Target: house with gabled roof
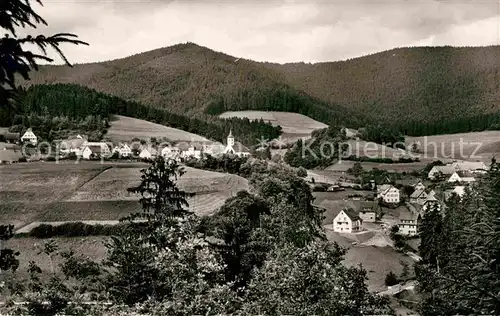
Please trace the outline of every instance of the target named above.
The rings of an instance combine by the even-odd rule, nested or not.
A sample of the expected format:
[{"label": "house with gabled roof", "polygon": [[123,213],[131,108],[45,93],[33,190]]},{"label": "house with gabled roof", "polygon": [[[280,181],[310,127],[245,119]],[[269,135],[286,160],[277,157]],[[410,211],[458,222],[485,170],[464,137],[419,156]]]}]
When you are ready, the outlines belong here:
[{"label": "house with gabled roof", "polygon": [[333,223],[333,231],[340,233],[351,233],[358,232],[362,230],[362,221],[358,214],[355,210],[349,208],[345,208],[334,218]]},{"label": "house with gabled roof", "polygon": [[426,188],[422,181],[418,181],[420,182],[416,183],[413,187],[415,191],[418,190],[425,190]]},{"label": "house with gabled roof", "polygon": [[103,142],[91,142],[85,141],[83,145],[82,156],[84,159],[99,158],[105,158],[111,156],[111,152],[107,144]]},{"label": "house with gabled roof", "polygon": [[415,204],[423,205],[426,200],[428,195],[425,189],[424,189],[418,188],[420,189],[416,189],[410,196],[410,203]]},{"label": "house with gabled roof", "polygon": [[381,199],[386,203],[391,203],[396,204],[400,203],[400,193],[399,189],[398,189],[392,185],[388,184],[383,184],[385,185],[378,186],[377,189],[377,198]]},{"label": "house with gabled roof", "polygon": [[157,150],[151,146],[142,146],[140,149],[139,158],[144,159],[154,159],[158,154]]},{"label": "house with gabled roof", "polygon": [[28,128],[21,138],[21,141],[24,143],[28,143],[34,146],[36,146],[38,141],[37,137],[34,133],[31,128]]},{"label": "house with gabled roof", "polygon": [[117,153],[119,157],[127,158],[132,156],[132,150],[128,144],[124,143],[119,143],[117,147],[116,145],[112,152],[115,153]]},{"label": "house with gabled roof", "polygon": [[448,180],[449,183],[456,183],[454,182],[463,183],[469,183],[477,181],[473,178],[475,177],[470,174],[465,173],[467,172],[461,171],[457,171],[453,173]]},{"label": "house with gabled roof", "polygon": [[380,214],[381,210],[380,206],[379,205],[376,201],[363,201],[359,204],[358,215],[362,221],[363,222],[375,222],[377,219],[377,214]]},{"label": "house with gabled roof", "polygon": [[439,180],[441,176],[448,177],[450,176],[457,171],[455,167],[451,165],[446,165],[444,166],[435,166],[430,170],[428,174],[428,178],[431,180]]},{"label": "house with gabled roof", "polygon": [[399,209],[399,214],[398,223],[399,233],[403,235],[409,236],[418,235],[418,229],[422,216],[417,212],[412,212],[404,206]]},{"label": "house with gabled roof", "polygon": [[441,202],[433,195],[435,194],[429,194],[426,200],[422,206],[422,211],[427,211],[434,207],[435,207],[439,210],[441,210]]}]

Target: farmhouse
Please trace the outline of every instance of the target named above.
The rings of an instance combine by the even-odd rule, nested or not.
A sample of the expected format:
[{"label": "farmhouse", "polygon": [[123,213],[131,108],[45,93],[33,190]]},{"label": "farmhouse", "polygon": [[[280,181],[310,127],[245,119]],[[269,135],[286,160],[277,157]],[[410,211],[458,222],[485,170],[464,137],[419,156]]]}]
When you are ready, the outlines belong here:
[{"label": "farmhouse", "polygon": [[424,189],[418,188],[420,189],[417,189],[411,194],[410,199],[410,203],[415,204],[423,205],[425,202],[428,196],[428,195]]},{"label": "farmhouse", "polygon": [[474,162],[467,161],[463,162],[456,162],[451,165],[456,169],[454,170],[460,171],[474,173],[486,173],[488,169],[488,166],[483,162]]},{"label": "farmhouse", "polygon": [[173,147],[167,146],[161,150],[161,154],[164,158],[169,159],[174,159],[178,161],[180,160],[181,150],[177,147]]},{"label": "farmhouse", "polygon": [[475,182],[475,178],[472,176],[467,176],[467,174],[465,172],[461,171],[457,171],[453,173],[448,180],[449,183],[461,182],[468,183]]},{"label": "farmhouse", "polygon": [[105,157],[109,157],[111,153],[109,148],[107,144],[102,142],[84,142],[84,148],[82,151],[82,156],[84,159],[88,159]]},{"label": "farmhouse", "polygon": [[231,130],[227,138],[227,144],[225,149],[224,154],[230,154],[245,157],[250,155],[250,153],[249,149],[239,142],[235,142],[234,135],[233,137],[232,132]]},{"label": "farmhouse", "polygon": [[425,212],[435,207],[440,211],[441,209],[441,204],[437,198],[433,195],[429,194],[428,198],[427,198],[422,207],[422,210]]},{"label": "farmhouse", "polygon": [[420,181],[418,183],[413,186],[415,190],[425,190],[426,188],[424,184]]},{"label": "farmhouse", "polygon": [[412,236],[418,234],[418,227],[420,220],[421,222],[421,218],[420,214],[412,212],[405,208],[401,208],[399,214],[399,224],[398,222],[399,233],[403,235]]},{"label": "farmhouse", "polygon": [[21,138],[21,141],[24,143],[28,143],[34,146],[38,145],[37,144],[37,138],[35,134],[33,132],[31,128],[28,128]]},{"label": "farmhouse", "polygon": [[362,201],[360,206],[358,215],[363,222],[375,222],[377,218],[377,215],[380,211],[380,207],[377,202],[366,201]]},{"label": "farmhouse", "polygon": [[359,136],[359,134],[358,130],[353,129],[349,128],[344,128],[343,127],[342,132],[344,132],[346,137],[350,139],[359,139],[358,134]]},{"label": "farmhouse", "polygon": [[132,155],[132,151],[130,147],[126,144],[122,143],[118,143],[120,144],[113,149],[113,153],[118,153],[119,157],[125,157],[123,158],[131,157]]},{"label": "farmhouse", "polygon": [[442,177],[451,176],[456,170],[455,166],[450,165],[447,165],[443,166],[435,166],[430,170],[428,174],[428,178],[431,180],[438,180]]},{"label": "farmhouse", "polygon": [[199,159],[202,157],[203,149],[202,151],[202,146],[197,144],[195,145],[191,144],[191,146],[186,150],[182,152],[182,157],[185,158],[194,158]]},{"label": "farmhouse", "polygon": [[146,147],[147,146],[142,146],[140,150],[139,157],[139,158],[144,159],[152,159],[157,156],[158,153],[157,150],[150,146]]},{"label": "farmhouse", "polygon": [[351,233],[361,231],[362,223],[361,219],[355,211],[351,209],[347,208],[341,211],[333,220],[333,231],[341,233]]},{"label": "farmhouse", "polygon": [[382,185],[377,188],[377,198],[381,199],[385,202],[388,203],[392,203],[396,204],[400,203],[400,192],[398,189],[391,185],[387,184],[383,185]]},{"label": "farmhouse", "polygon": [[219,156],[224,154],[226,148],[223,144],[216,142],[213,143],[204,145],[203,148],[204,153],[208,154],[215,157]]},{"label": "farmhouse", "polygon": [[65,154],[75,153],[78,157],[82,155],[82,151],[84,148],[83,146],[87,139],[79,135],[78,134],[75,138],[64,140],[59,143],[59,152]]},{"label": "farmhouse", "polygon": [[465,192],[465,186],[455,186],[453,190],[448,190],[450,191],[445,192],[445,199],[448,200],[452,197],[453,194],[457,195],[460,199],[461,198],[464,196]]}]

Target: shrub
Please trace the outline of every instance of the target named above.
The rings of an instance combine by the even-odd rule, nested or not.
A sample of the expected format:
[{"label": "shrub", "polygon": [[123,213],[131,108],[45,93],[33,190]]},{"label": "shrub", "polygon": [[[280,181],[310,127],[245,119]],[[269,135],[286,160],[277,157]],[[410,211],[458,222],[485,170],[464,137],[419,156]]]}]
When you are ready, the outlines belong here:
[{"label": "shrub", "polygon": [[301,177],[302,178],[307,177],[307,170],[305,168],[301,167],[299,167],[297,171],[297,176]]},{"label": "shrub", "polygon": [[30,232],[23,236],[38,238],[67,237],[103,236],[117,235],[130,225],[129,224],[107,225],[91,225],[80,222],[71,222],[60,225],[56,225],[42,224],[32,229]]},{"label": "shrub", "polygon": [[399,281],[396,275],[396,274],[391,271],[386,276],[385,281],[385,285],[387,286],[391,286],[399,284]]}]

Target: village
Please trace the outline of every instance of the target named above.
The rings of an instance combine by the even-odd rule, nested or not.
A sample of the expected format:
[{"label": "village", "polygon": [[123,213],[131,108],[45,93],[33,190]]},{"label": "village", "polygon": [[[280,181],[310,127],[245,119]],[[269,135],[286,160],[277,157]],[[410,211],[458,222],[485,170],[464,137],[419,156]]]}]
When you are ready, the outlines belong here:
[{"label": "village", "polygon": [[[356,176],[344,171],[332,171],[331,174],[341,181],[326,184],[310,176],[306,178],[313,190],[316,200],[315,206],[321,208],[326,214],[324,225],[325,229],[342,234],[353,234],[373,231],[389,236],[391,232],[408,237],[418,237],[419,224],[425,211],[434,207],[445,211],[445,202],[455,195],[461,198],[467,190],[473,190],[475,183],[489,167],[483,162],[462,161],[433,166],[425,177],[391,181],[387,177],[378,183],[373,180],[367,186],[361,187]],[[206,156],[219,157],[226,155],[242,157],[251,157],[251,150],[236,140],[230,131],[225,145],[218,142],[179,142],[172,144],[165,142],[161,143],[153,138],[147,141],[137,139],[130,143],[121,142],[115,145],[107,141],[91,142],[86,136],[78,135],[54,141],[53,151],[42,155],[36,147],[41,142],[32,129],[28,129],[22,134],[4,131],[0,145],[0,163],[7,164],[21,162],[40,161],[42,156],[47,161],[70,159],[81,159],[85,161],[122,159],[126,161],[148,161],[159,156],[175,160],[182,163],[192,159],[199,160]],[[354,130],[346,129],[347,135],[358,139]],[[324,190],[317,190],[318,185],[322,186]],[[387,239],[387,246],[392,243]]]},{"label": "village", "polygon": [[250,150],[234,138],[231,131],[227,137],[227,145],[217,142],[177,142],[173,144],[166,142],[159,142],[152,138],[148,141],[138,140],[130,143],[122,142],[115,145],[111,142],[103,141],[93,142],[88,140],[87,136],[75,135],[63,140],[55,140],[49,148],[41,146],[40,141],[32,129],[27,129],[23,135],[6,131],[0,136],[4,141],[0,141],[0,164],[5,164],[30,161],[37,161],[43,159],[50,161],[65,159],[79,159],[90,160],[113,159],[124,159],[147,160],[153,159],[160,155],[165,158],[175,159],[179,162],[191,158],[200,159],[205,154],[217,157],[225,154],[246,157],[250,156]]},{"label": "village", "polygon": [[[348,233],[354,235],[370,231],[385,235],[376,245],[381,246],[394,244],[389,237],[391,233],[404,236],[410,240],[418,237],[420,223],[426,211],[435,208],[439,211],[446,212],[446,202],[453,198],[462,198],[467,190],[474,190],[475,184],[487,171],[489,167],[484,162],[475,162],[465,161],[433,166],[425,177],[392,181],[387,178],[380,183],[370,182],[369,188],[362,189],[359,185],[352,185],[357,180],[352,176],[346,176],[346,172],[341,172],[343,182],[334,183],[327,186],[326,192],[314,192],[316,199],[316,206],[323,209],[327,215],[324,225],[325,229],[342,234]],[[418,242],[411,247],[415,253],[418,249]],[[351,183],[347,183],[345,178],[350,178]],[[352,238],[355,244],[357,244],[356,238]]]}]

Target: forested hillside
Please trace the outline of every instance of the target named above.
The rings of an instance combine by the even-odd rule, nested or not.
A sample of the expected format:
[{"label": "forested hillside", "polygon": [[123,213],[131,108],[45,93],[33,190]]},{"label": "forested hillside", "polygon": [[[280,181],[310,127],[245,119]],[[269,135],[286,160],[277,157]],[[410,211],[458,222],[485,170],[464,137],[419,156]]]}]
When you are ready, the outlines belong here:
[{"label": "forested hillside", "polygon": [[239,118],[221,119],[214,117],[208,117],[204,120],[190,117],[181,111],[174,113],[161,108],[156,108],[132,101],[128,101],[84,87],[72,84],[54,84],[50,85],[37,85],[31,86],[25,91],[21,91],[16,116],[0,116],[0,126],[21,125],[25,127],[32,127],[36,123],[38,133],[44,138],[50,140],[52,135],[57,135],[56,131],[68,126],[81,125],[84,130],[93,131],[93,125],[86,129],[83,123],[91,118],[92,121],[108,120],[112,114],[118,114],[146,120],[156,123],[161,124],[204,136],[210,139],[221,141],[225,140],[231,128],[235,137],[246,144],[253,144],[262,137],[270,139],[276,138],[280,132],[280,127],[275,127],[262,121],[251,121]]},{"label": "forested hillside", "polygon": [[284,64],[259,63],[226,55],[189,43],[155,50],[116,60],[98,63],[77,65],[73,68],[62,66],[46,66],[34,74],[31,83],[76,83],[129,100],[139,101],[146,105],[164,108],[176,113],[183,113],[206,120],[208,115],[215,115],[227,110],[268,110],[298,112],[330,125],[336,124],[357,127],[375,122],[387,125],[402,133],[415,136],[429,134],[464,132],[500,128],[500,47],[466,47],[462,48],[446,47],[400,48],[346,61],[311,64],[300,63]]},{"label": "forested hillside", "polygon": [[209,115],[217,115],[229,110],[267,110],[297,112],[329,124],[345,122],[354,126],[360,125],[360,113],[353,113],[347,108],[310,97],[307,93],[293,88],[286,84],[281,73],[256,62],[236,58],[193,44],[180,44],[174,46],[155,50],[121,59],[100,63],[76,65],[72,68],[64,66],[45,66],[33,74],[30,84],[51,83],[75,83],[118,96],[125,99],[138,101],[148,105],[164,108],[175,113],[184,113],[188,116],[203,118]]}]

